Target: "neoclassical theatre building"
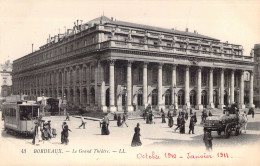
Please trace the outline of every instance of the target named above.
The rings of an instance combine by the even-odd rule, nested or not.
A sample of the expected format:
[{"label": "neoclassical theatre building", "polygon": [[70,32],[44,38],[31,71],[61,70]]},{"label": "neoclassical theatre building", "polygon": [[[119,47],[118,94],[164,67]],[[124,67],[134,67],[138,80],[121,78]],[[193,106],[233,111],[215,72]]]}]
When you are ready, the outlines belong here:
[{"label": "neoclassical theatre building", "polygon": [[209,108],[222,108],[237,101],[241,108],[245,108],[244,99],[244,74],[247,70],[250,74],[250,83],[249,106],[253,106],[253,78],[254,60],[253,56],[245,56],[241,45],[220,42],[220,40],[193,32],[174,30],[114,20],[102,16],[85,23],[75,22],[73,29],[67,29],[65,33],[47,38],[47,44],[43,45],[40,49],[13,61],[13,93],[35,96],[60,97],[67,100],[69,104],[76,106],[80,105],[88,109],[97,111],[110,112],[139,109],[143,109],[150,104],[154,110],[166,109],[174,107],[181,108],[194,108],[198,109]]}]

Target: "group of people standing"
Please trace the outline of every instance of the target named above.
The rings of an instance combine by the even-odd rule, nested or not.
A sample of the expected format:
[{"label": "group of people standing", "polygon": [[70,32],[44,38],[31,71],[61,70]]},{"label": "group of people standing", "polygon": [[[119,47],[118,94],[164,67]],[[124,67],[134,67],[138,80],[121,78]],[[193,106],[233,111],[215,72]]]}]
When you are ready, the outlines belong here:
[{"label": "group of people standing", "polygon": [[152,124],[153,122],[153,116],[154,116],[152,112],[151,106],[149,104],[145,110],[144,109],[143,117],[145,121],[146,119],[146,124]]},{"label": "group of people standing", "polygon": [[114,116],[114,120],[118,121],[117,122],[117,126],[120,127],[122,126],[122,128],[124,123],[128,128],[128,126],[126,122],[127,118],[127,113],[123,113],[122,115],[120,114],[116,114],[115,112]]},{"label": "group of people standing", "polygon": [[[189,117],[189,115],[187,109],[186,111],[182,110],[183,111],[180,111],[178,116],[177,119],[177,127],[175,129],[175,133],[179,128],[180,133],[183,134],[185,133],[185,124]],[[197,121],[196,111],[193,115],[192,109],[190,109],[190,114],[189,135],[191,131],[193,135],[194,133],[194,127]],[[173,127],[174,123],[173,116],[174,118],[177,114],[177,110],[175,109],[171,110],[169,110],[167,114],[168,121],[168,125],[170,128]],[[162,108],[161,111],[162,123],[166,123],[165,117],[166,119],[166,114],[164,112]]]}]

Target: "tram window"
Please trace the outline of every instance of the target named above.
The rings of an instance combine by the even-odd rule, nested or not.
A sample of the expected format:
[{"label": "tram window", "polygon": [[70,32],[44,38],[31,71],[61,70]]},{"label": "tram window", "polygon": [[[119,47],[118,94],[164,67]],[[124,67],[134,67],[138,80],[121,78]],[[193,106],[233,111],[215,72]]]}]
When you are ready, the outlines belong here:
[{"label": "tram window", "polygon": [[21,106],[20,109],[20,119],[23,120],[31,120],[36,117],[38,116],[38,108],[40,107],[25,106]]}]

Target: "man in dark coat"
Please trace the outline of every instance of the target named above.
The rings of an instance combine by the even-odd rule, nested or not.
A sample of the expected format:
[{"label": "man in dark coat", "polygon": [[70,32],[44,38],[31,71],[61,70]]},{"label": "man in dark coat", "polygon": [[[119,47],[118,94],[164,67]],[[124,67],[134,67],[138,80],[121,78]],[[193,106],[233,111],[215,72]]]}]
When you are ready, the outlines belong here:
[{"label": "man in dark coat", "polygon": [[180,129],[180,133],[183,134],[185,133],[185,120],[183,116],[181,117],[181,121],[180,126],[181,124]]},{"label": "man in dark coat", "polygon": [[185,119],[187,122],[188,118],[188,112],[186,110],[185,115]]},{"label": "man in dark coat", "polygon": [[194,116],[191,116],[190,120],[189,129],[189,135],[190,133],[191,131],[193,135],[194,133],[195,120]]},{"label": "man in dark coat", "polygon": [[122,115],[118,114],[117,121],[117,126],[120,127],[122,125],[121,116]]},{"label": "man in dark coat", "polygon": [[180,113],[177,119],[177,127],[175,129],[175,133],[176,131],[176,130],[180,128],[181,124],[181,116]]},{"label": "man in dark coat", "polygon": [[35,125],[33,133],[33,140],[32,142],[35,146],[35,141],[38,134],[38,129],[39,125],[36,121],[35,124]]},{"label": "man in dark coat", "polygon": [[162,116],[162,123],[166,123],[165,119],[165,115],[164,111],[160,112],[162,113],[161,118]]}]

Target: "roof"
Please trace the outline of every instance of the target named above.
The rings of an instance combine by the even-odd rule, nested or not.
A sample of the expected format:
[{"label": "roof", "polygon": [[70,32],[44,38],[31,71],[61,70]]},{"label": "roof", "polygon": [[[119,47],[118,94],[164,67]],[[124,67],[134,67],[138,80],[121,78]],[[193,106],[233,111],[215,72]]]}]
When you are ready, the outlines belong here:
[{"label": "roof", "polygon": [[139,24],[127,22],[121,21],[111,21],[110,19],[109,24],[121,26],[125,26],[130,27],[137,28],[150,30],[163,32],[167,33],[171,33],[173,34],[189,36],[203,38],[213,40],[218,40],[219,42],[219,39],[217,39],[203,35],[195,33],[188,32],[176,30],[169,29],[157,27],[146,25]]},{"label": "roof", "polygon": [[94,19],[87,22],[86,24],[94,24],[95,23],[100,24],[100,21],[104,22],[103,23],[107,22],[111,22],[111,18],[110,20],[109,18],[105,16],[100,16],[102,17],[98,17]]}]

